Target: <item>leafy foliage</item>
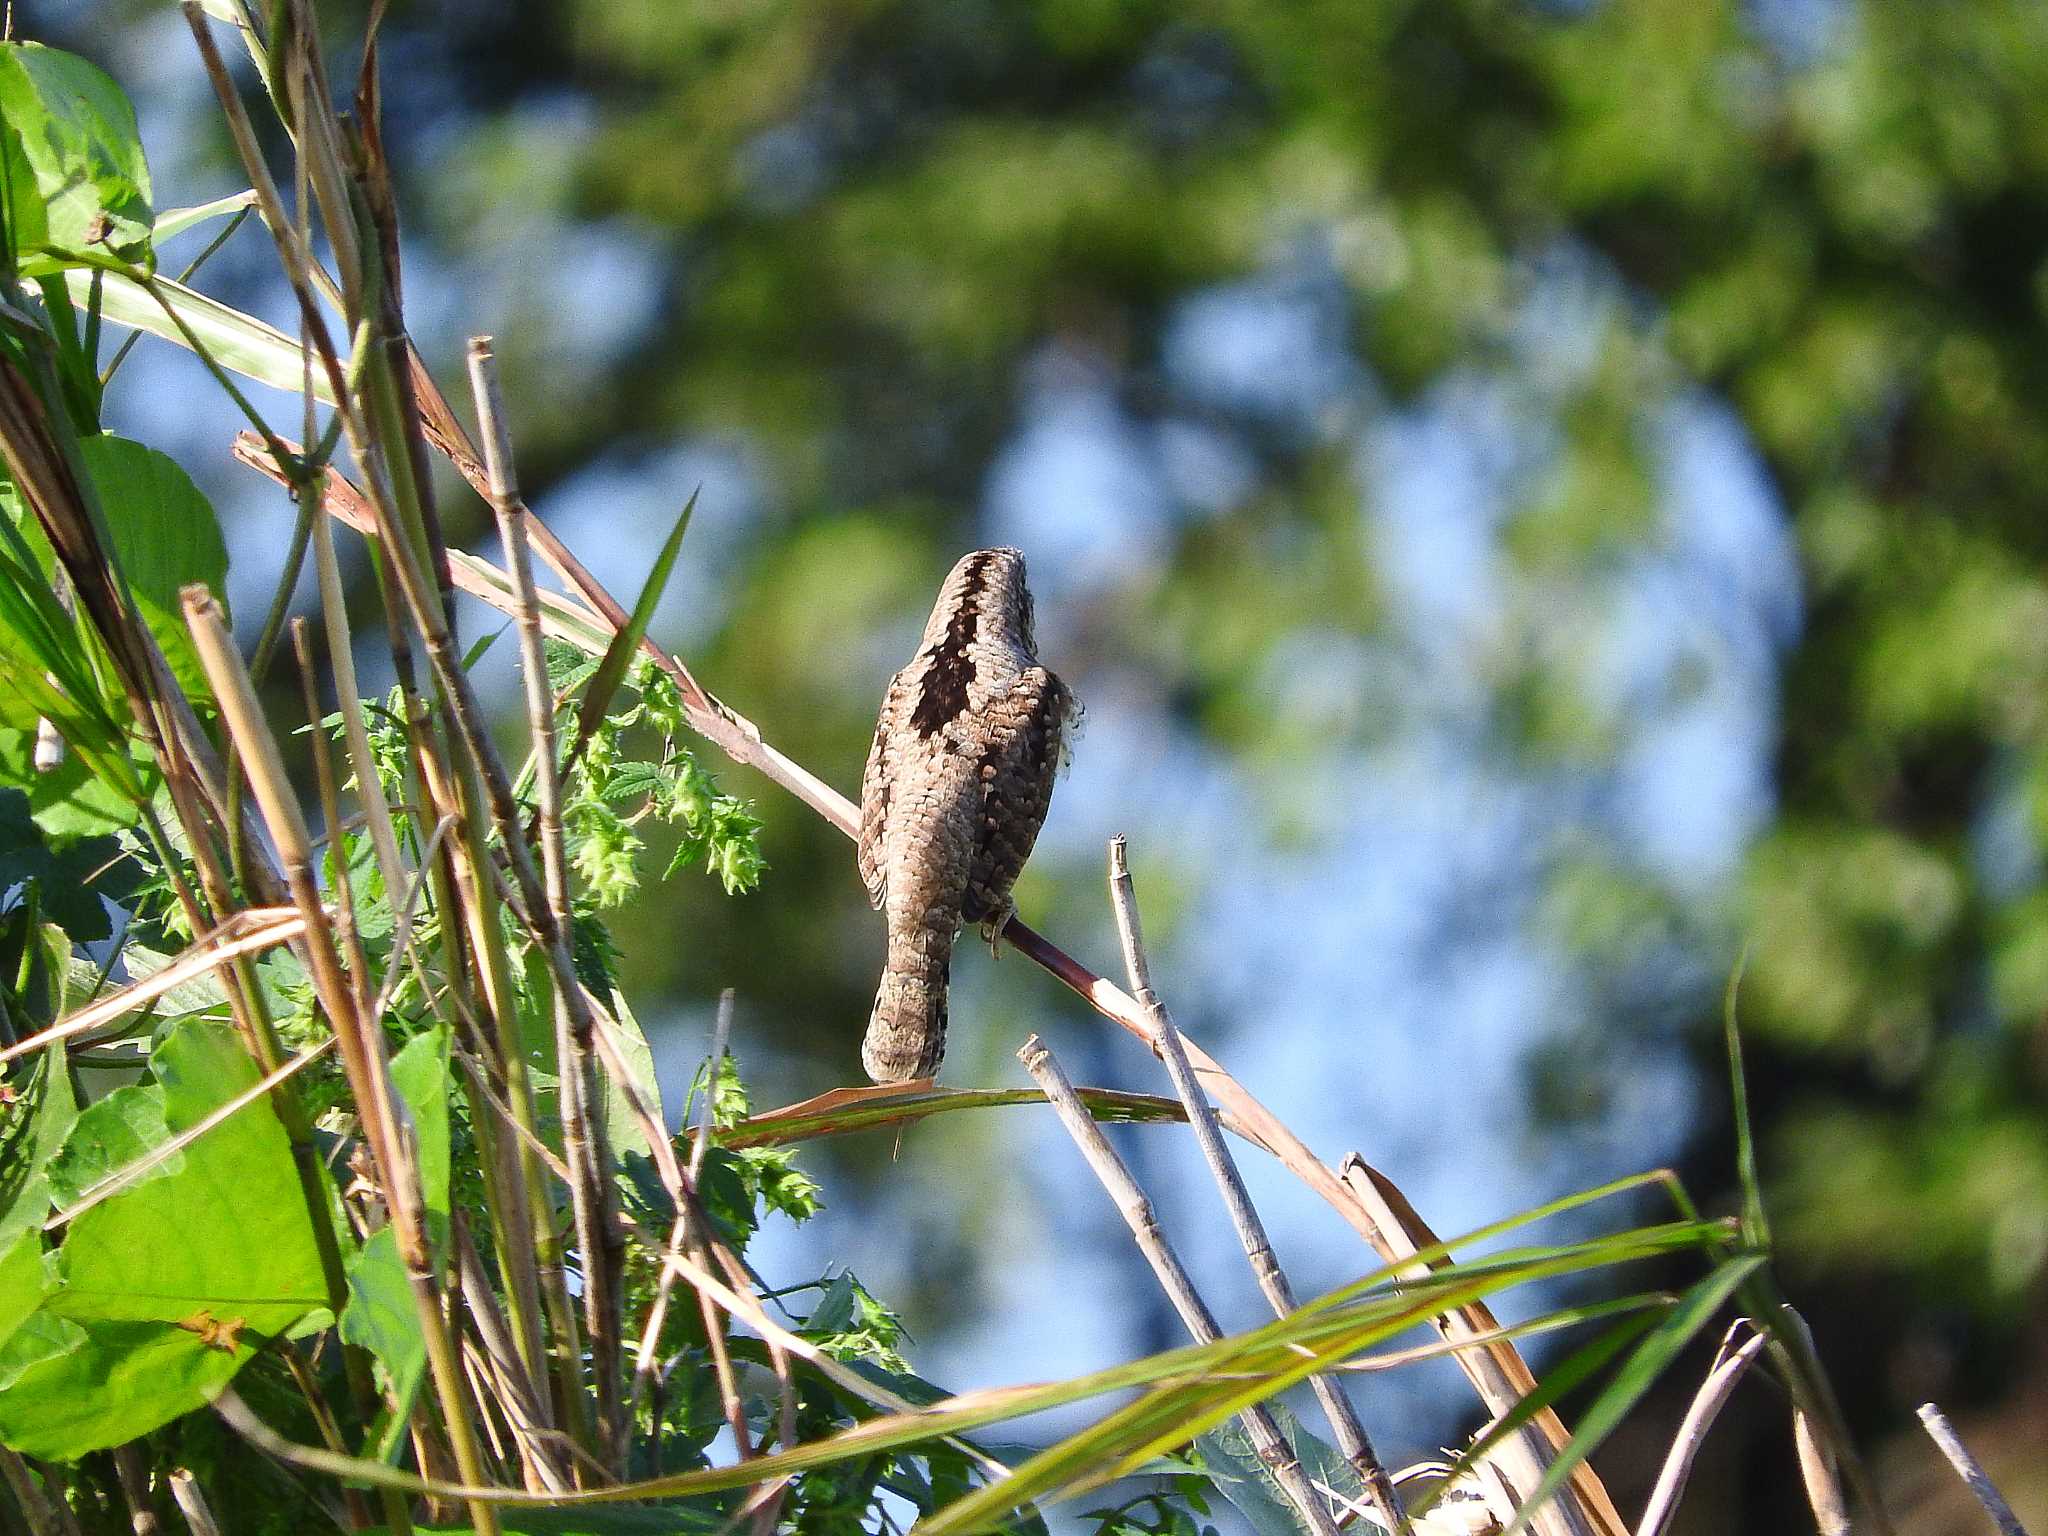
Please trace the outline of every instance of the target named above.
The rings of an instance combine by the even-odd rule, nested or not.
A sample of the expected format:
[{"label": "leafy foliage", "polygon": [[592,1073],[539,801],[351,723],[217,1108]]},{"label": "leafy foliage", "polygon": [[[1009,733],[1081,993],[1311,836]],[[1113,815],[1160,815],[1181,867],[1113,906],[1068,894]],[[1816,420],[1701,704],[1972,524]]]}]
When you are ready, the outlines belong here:
[{"label": "leafy foliage", "polygon": [[[32,44],[0,51],[6,261],[0,263],[0,421],[14,488],[0,532],[0,703],[18,748],[3,758],[34,814],[1,849],[23,881],[5,1023],[14,1040],[90,996],[173,963],[161,944],[221,945],[198,978],[23,1058],[0,1106],[0,1446],[67,1466],[35,1476],[82,1502],[103,1492],[95,1453],[125,1444],[158,1470],[194,1464],[238,1502],[276,1460],[340,1478],[354,1528],[422,1493],[462,1503],[477,1530],[725,1529],[757,1506],[805,1536],[868,1531],[905,1500],[933,1535],[994,1528],[1044,1536],[1033,1502],[1080,1497],[1135,1474],[1166,1479],[1092,1514],[1102,1536],[1204,1536],[1213,1491],[1274,1532],[1291,1524],[1223,1426],[1251,1404],[1501,1289],[1683,1256],[1706,1269],[1677,1300],[1647,1293],[1525,1325],[1569,1327],[1622,1315],[1505,1422],[1515,1428],[1562,1390],[1614,1365],[1541,1492],[1550,1494],[1731,1299],[1774,1320],[1760,1205],[1742,1230],[1698,1219],[1674,1185],[1680,1219],[1451,1263],[1441,1246],[1418,1256],[1427,1277],[1378,1270],[1259,1329],[1055,1384],[955,1397],[912,1373],[902,1320],[846,1269],[758,1298],[744,1258],[766,1219],[812,1217],[822,1193],[775,1131],[762,1135],[729,1055],[707,1064],[679,1118],[702,1132],[672,1139],[646,1041],[618,989],[606,914],[637,894],[648,826],[677,840],[664,878],[699,862],[731,897],[761,883],[761,824],[682,744],[688,716],[671,680],[634,653],[683,537],[680,518],[636,612],[608,643],[552,649],[547,666],[568,773],[560,829],[547,825],[533,777],[506,784],[461,669],[434,587],[456,569],[419,482],[419,442],[459,435],[424,374],[400,378],[393,191],[376,133],[333,121],[309,77],[320,59],[299,7],[256,20],[225,0],[309,169],[340,282],[314,281],[307,247],[270,220],[293,281],[334,292],[353,351],[321,357],[334,429],[271,466],[303,490],[346,438],[374,518],[400,682],[380,709],[354,699],[304,733],[328,825],[317,855],[218,609],[179,594],[225,578],[226,554],[210,506],[168,458],[100,431],[99,325],[110,314],[190,346],[259,426],[231,371],[293,386],[301,360],[289,338],[152,274],[150,184],[126,99],[91,66]],[[861,325],[930,354],[943,388],[972,379],[1043,326],[1068,251],[1120,274],[1160,237],[1143,196],[1170,157],[1097,123],[1045,137],[991,121],[944,132],[912,177],[826,211],[813,261],[852,279]],[[112,827],[138,882],[104,962],[81,950],[106,914],[53,891],[64,840]],[[1168,165],[1184,274],[1242,258],[1212,166]],[[1122,1401],[1011,1467],[963,1438],[1015,1416],[1114,1394]],[[1448,208],[1434,231],[1450,277],[1484,286],[1487,234],[1474,210]],[[1005,45],[1113,55],[1131,35],[1045,19]],[[498,1516],[522,1482],[568,1505],[570,1485],[664,1504]],[[953,239],[917,274],[876,271],[883,230]],[[563,833],[574,887],[538,889],[529,842]],[[805,1135],[877,1123],[868,1103],[812,1103]],[[1293,1425],[1296,1452],[1337,1488],[1355,1488],[1330,1449]],[[35,798],[52,734],[78,763],[64,793]],[[1450,286],[1393,296],[1455,331]],[[328,757],[346,757],[365,826],[343,821]],[[1640,1179],[1567,1198],[1470,1241],[1631,1189]],[[699,20],[681,32],[749,60],[754,43]],[[294,1529],[311,1496],[291,1489],[256,1524]],[[1786,1346],[1784,1376],[1811,1397],[1811,1362]],[[630,5],[595,30],[604,48],[634,24]],[[1157,1115],[1157,1107],[1096,1095],[1104,1112]],[[246,780],[267,841],[241,815]],[[214,1402],[239,1439],[195,1413]],[[945,192],[980,177],[964,208]]]}]

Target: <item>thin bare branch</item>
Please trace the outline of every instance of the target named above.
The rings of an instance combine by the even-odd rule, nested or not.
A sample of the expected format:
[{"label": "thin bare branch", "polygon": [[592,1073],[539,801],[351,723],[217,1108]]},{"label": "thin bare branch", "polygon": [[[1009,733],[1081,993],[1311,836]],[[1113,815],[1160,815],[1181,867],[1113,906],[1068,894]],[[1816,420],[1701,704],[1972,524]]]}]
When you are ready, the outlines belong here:
[{"label": "thin bare branch", "polygon": [[2004,1497],[1936,1404],[1929,1402],[1918,1408],[1918,1416],[1927,1433],[2004,1536],[2027,1536],[2025,1529]]},{"label": "thin bare branch", "polygon": [[[1139,1249],[1192,1337],[1202,1343],[1215,1342],[1222,1333],[1161,1229],[1151,1203],[1072,1088],[1072,1083],[1049,1049],[1034,1035],[1028,1039],[1017,1055],[1047,1095],[1061,1121],[1122,1214]],[[1268,1409],[1256,1404],[1239,1415],[1259,1459],[1309,1530],[1320,1536],[1335,1536],[1338,1527],[1329,1509],[1316,1494]]]},{"label": "thin bare branch", "polygon": [[[1277,1318],[1286,1316],[1297,1308],[1296,1297],[1224,1140],[1214,1111],[1196,1079],[1182,1037],[1154,988],[1123,836],[1109,841],[1109,883],[1121,946],[1132,991],[1158,1036],[1162,1061],[1180,1099],[1259,1286]],[[1339,1380],[1319,1374],[1309,1381],[1347,1462],[1358,1476],[1377,1521],[1386,1531],[1405,1532],[1408,1523],[1392,1484]]]}]

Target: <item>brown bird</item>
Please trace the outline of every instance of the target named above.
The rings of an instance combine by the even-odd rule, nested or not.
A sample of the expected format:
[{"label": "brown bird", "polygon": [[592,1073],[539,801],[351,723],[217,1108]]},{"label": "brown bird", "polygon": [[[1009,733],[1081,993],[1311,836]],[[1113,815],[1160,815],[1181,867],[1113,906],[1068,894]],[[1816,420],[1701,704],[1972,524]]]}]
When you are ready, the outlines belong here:
[{"label": "brown bird", "polygon": [[956,564],[941,590],[915,657],[889,683],[863,777],[858,865],[873,905],[887,913],[887,959],[863,1045],[863,1066],[877,1083],[929,1077],[940,1064],[945,1043],[949,962],[962,924],[979,921],[992,944],[1012,911],[1010,892],[1043,824],[1075,702],[1067,686],[1037,662],[1024,559],[1014,548],[970,552]]}]

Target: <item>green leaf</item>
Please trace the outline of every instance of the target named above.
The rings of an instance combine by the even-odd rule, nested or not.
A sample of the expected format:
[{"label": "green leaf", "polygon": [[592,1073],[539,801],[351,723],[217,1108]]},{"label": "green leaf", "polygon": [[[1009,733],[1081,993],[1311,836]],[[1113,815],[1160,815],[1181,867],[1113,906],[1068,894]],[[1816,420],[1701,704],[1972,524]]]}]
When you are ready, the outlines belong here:
[{"label": "green leaf", "polygon": [[[327,1299],[313,1233],[285,1133],[267,1099],[257,1098],[183,1148],[181,1171],[125,1190],[78,1216],[60,1253],[61,1288],[47,1305],[69,1318],[189,1324],[209,1311],[218,1322],[239,1318],[253,1336],[274,1336]],[[164,1035],[150,1056],[170,1131],[185,1132],[259,1079],[231,1027],[196,1019],[179,1023]]]},{"label": "green leaf", "polygon": [[[48,1171],[50,1196],[59,1208],[69,1206],[106,1178],[142,1158],[169,1140],[172,1134],[166,1121],[163,1090],[155,1084],[129,1084],[115,1090],[81,1112]],[[173,1175],[183,1168],[183,1155],[176,1152],[145,1172],[138,1182]]]},{"label": "green leaf", "polygon": [[[789,1144],[835,1134],[904,1125],[939,1113],[1002,1106],[1043,1104],[1046,1096],[1037,1089],[931,1090],[907,1093],[885,1088],[837,1089],[812,1099],[744,1120],[718,1132],[717,1143],[730,1149]],[[1185,1111],[1178,1101],[1163,1096],[1084,1087],[1078,1094],[1094,1119],[1111,1123],[1185,1120]]]},{"label": "green leaf", "polygon": [[[0,820],[30,819],[45,834],[52,849],[63,850],[91,838],[87,849],[112,848],[95,840],[130,826],[140,819],[143,805],[93,771],[79,754],[66,748],[56,766],[39,772],[34,763],[36,736],[34,731],[0,727],[0,784],[17,786],[0,796]],[[105,912],[82,879],[63,888],[53,885],[44,887],[49,910],[76,938],[88,940],[107,935]],[[101,855],[77,870],[81,876],[107,861]],[[85,929],[72,927],[73,920],[85,924]],[[0,837],[11,837],[11,825]],[[95,919],[87,907],[99,911]]]},{"label": "green leaf", "polygon": [[[1261,1536],[1301,1536],[1302,1522],[1260,1459],[1241,1420],[1233,1419],[1202,1435],[1195,1442],[1212,1483]],[[1284,1403],[1274,1401],[1265,1406],[1310,1479],[1355,1503],[1362,1503],[1366,1492],[1355,1471],[1334,1448],[1306,1429]]]},{"label": "green leaf", "polygon": [[181,685],[194,700],[210,698],[210,691],[182,616],[179,593],[186,584],[201,583],[219,596],[224,590],[229,558],[213,508],[182,468],[168,456],[150,447],[108,434],[82,439],[79,446],[105,510],[114,549],[137,605]]},{"label": "green leaf", "polygon": [[34,1106],[25,1118],[19,1104],[10,1118],[0,1124],[0,1248],[10,1247],[23,1232],[39,1228],[50,1210],[48,1169],[78,1115],[72,1085],[61,1042],[45,1048],[38,1071],[21,1100]]},{"label": "green leaf", "polygon": [[197,206],[167,210],[156,218],[152,232],[153,241],[159,244],[206,221],[253,207],[258,199],[253,189],[246,190]]},{"label": "green leaf", "polygon": [[[642,1030],[623,996],[614,990],[610,997],[610,1010],[616,1022],[621,1055],[632,1075],[635,1093],[658,1125],[667,1126],[659,1091],[652,1050]],[[622,1157],[632,1152],[651,1156],[651,1149],[639,1117],[634,1114],[626,1094],[610,1072],[602,1072],[597,1106],[613,1148]]]},{"label": "green leaf", "polygon": [[408,1277],[396,1246],[395,1234],[388,1225],[371,1236],[348,1264],[349,1301],[339,1321],[343,1340],[370,1352],[380,1384],[397,1409],[383,1413],[372,1430],[370,1455],[390,1463],[404,1446],[406,1425],[426,1369],[426,1347]]},{"label": "green leaf", "polygon": [[[373,1452],[379,1459],[390,1461],[402,1447],[410,1409],[424,1378],[426,1351],[409,1279],[397,1249],[395,1233],[388,1226],[373,1234],[348,1265],[349,1301],[339,1321],[343,1339],[370,1352],[383,1387],[399,1407],[384,1414],[372,1431]],[[392,1059],[391,1076],[412,1121],[425,1205],[438,1242],[444,1241],[450,1206],[449,1032],[438,1024],[410,1040]]]},{"label": "green leaf", "polygon": [[[265,1341],[326,1302],[319,1259],[286,1138],[267,1099],[255,1099],[183,1148],[181,1169],[126,1189],[77,1217],[57,1258],[57,1287],[0,1349],[0,1442],[32,1454],[66,1460],[147,1432],[209,1401]],[[166,1032],[151,1055],[165,1123],[172,1133],[187,1131],[259,1080],[231,1027],[192,1019]]]},{"label": "green leaf", "polygon": [[[104,275],[101,305],[104,318],[190,348],[190,342],[164,308],[168,303],[220,366],[295,396],[301,393],[304,376],[302,354],[297,342],[278,329],[168,278],[155,279],[155,294],[134,279],[109,271]],[[90,293],[92,273],[75,269],[65,272],[65,281],[75,303],[84,306]],[[313,368],[314,395],[325,404],[333,404],[332,388],[323,368]]]},{"label": "green leaf", "polygon": [[694,491],[681,511],[654,564],[627,623],[620,628],[610,642],[584,694],[578,712],[578,734],[566,760],[573,763],[587,740],[602,722],[613,697],[639,647],[667,585],[696,504],[697,495]]},{"label": "green leaf", "polygon": [[1730,974],[1724,998],[1724,1029],[1730,1076],[1738,1180],[1742,1195],[1742,1232],[1746,1246],[1767,1250],[1771,1238],[1762,1198],[1738,1018],[1739,991],[1747,961],[1746,947]]},{"label": "green leaf", "polygon": [[[107,937],[112,930],[106,908],[89,877],[104,866],[117,851],[112,839],[67,837],[47,825],[33,793],[0,788],[0,892],[32,880],[39,891],[42,913],[61,927],[73,941],[88,942]],[[10,740],[24,734],[0,731],[0,761],[6,761]],[[62,767],[46,775],[29,774],[35,779],[51,779],[66,771]],[[66,766],[84,772],[67,753]],[[96,787],[100,782],[86,775],[85,782]],[[55,817],[61,827],[67,818]]]},{"label": "green leaf", "polygon": [[415,1139],[415,1151],[427,1213],[444,1224],[449,1214],[450,1166],[449,1068],[450,1036],[447,1025],[438,1024],[413,1037],[391,1060],[390,1074],[411,1118]]},{"label": "green leaf", "polygon": [[150,1322],[77,1321],[54,1314],[46,1304],[0,1346],[0,1443],[30,1455],[65,1461],[136,1438],[210,1401],[254,1353],[246,1336],[228,1350],[207,1342],[198,1333]]},{"label": "green leaf", "polygon": [[1547,1469],[1535,1492],[1526,1500],[1506,1536],[1514,1536],[1629,1413],[1662,1372],[1736,1290],[1766,1262],[1761,1254],[1748,1254],[1724,1264],[1690,1289],[1678,1304],[1641,1342],[1601,1395],[1581,1414],[1570,1442]]},{"label": "green leaf", "polygon": [[93,245],[139,261],[148,255],[152,221],[149,179],[132,107],[118,86],[96,66],[72,54],[31,42],[0,44],[0,182],[4,184],[9,239],[23,276],[54,272],[68,264],[62,256],[35,247],[81,251]]},{"label": "green leaf", "polygon": [[22,1233],[0,1253],[0,1346],[37,1310],[47,1286],[41,1232],[31,1230]]}]

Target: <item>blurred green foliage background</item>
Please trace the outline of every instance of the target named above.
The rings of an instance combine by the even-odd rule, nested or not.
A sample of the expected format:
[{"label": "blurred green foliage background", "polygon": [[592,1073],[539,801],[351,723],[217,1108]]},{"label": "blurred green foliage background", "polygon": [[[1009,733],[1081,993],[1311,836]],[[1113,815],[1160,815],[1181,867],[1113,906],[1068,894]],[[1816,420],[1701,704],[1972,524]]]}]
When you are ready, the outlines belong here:
[{"label": "blurred green foliage background", "polygon": [[[1025,916],[1101,966],[1114,955],[1099,878],[1103,835],[1128,829],[1169,1002],[1325,1153],[1363,1150],[1445,1230],[1662,1158],[1708,1194],[1731,1185],[1718,998],[1746,944],[1742,1009],[1778,1239],[1857,1422],[1880,1437],[1928,1395],[1970,1411],[1988,1449],[2042,1443],[2048,1205],[2048,911],[2040,860],[2048,755],[2048,10],[2028,0],[1309,3],[1070,0],[455,0],[393,7],[383,46],[391,134],[408,194],[410,313],[445,380],[469,331],[497,334],[532,501],[628,595],[676,505],[705,486],[676,595],[656,631],[784,750],[851,792],[881,692],[954,555],[995,540],[1025,547],[1039,588],[1043,651],[1092,711],[1020,903]],[[965,1377],[1044,1374],[1172,1339],[1150,1305],[1062,1142],[1018,1121],[822,1151],[836,1247]],[[761,798],[771,875],[743,902],[683,879],[620,924],[641,1016],[673,1023],[682,1072],[719,986],[740,989],[739,1056],[767,1100],[850,1081],[881,941],[839,836],[734,769],[725,784]],[[16,28],[94,54],[135,93],[167,203],[235,189],[172,7],[18,3]],[[1025,965],[963,956],[950,1078],[1007,1081],[1025,1028],[1044,1028],[1087,1076],[1156,1088],[1150,1066]],[[224,467],[226,431],[178,380],[187,359],[138,357],[113,404],[246,511],[236,579],[263,591],[266,530],[290,512]],[[1776,1517],[1783,1426],[1760,1407],[1724,1443],[1723,1516]],[[1132,1133],[1170,1217],[1203,1226],[1218,1287],[1243,1285],[1190,1161]],[[226,250],[214,280],[282,320],[255,239]],[[1326,1283],[1362,1262],[1306,1216],[1288,1257]],[[1019,1321],[1003,1340],[948,1335],[993,1306]],[[1127,1301],[1091,1321],[1045,1285]],[[481,508],[450,499],[454,526],[482,538]]]}]

